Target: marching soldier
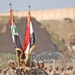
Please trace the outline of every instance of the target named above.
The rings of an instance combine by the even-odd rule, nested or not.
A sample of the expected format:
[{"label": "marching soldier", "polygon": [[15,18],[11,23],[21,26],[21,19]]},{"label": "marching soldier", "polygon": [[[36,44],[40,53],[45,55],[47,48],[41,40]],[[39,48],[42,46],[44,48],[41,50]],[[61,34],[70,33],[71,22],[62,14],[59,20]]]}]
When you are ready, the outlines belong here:
[{"label": "marching soldier", "polygon": [[70,75],[70,66],[67,66],[66,75]]},{"label": "marching soldier", "polygon": [[6,74],[7,75],[17,75],[16,71],[15,64],[13,60],[10,60],[8,61],[9,69]]},{"label": "marching soldier", "polygon": [[60,75],[59,69],[58,65],[57,67],[55,67],[54,75]]},{"label": "marching soldier", "polygon": [[70,75],[75,75],[75,73],[73,69],[73,66],[70,66],[70,73],[69,71]]},{"label": "marching soldier", "polygon": [[19,75],[20,74],[21,75],[25,75],[24,67],[23,64],[24,64],[23,60],[20,60],[19,64],[19,68],[16,69],[16,73]]},{"label": "marching soldier", "polygon": [[45,65],[44,69],[47,73],[48,71],[48,69]]},{"label": "marching soldier", "polygon": [[38,64],[38,68],[39,74],[36,75],[50,75],[42,68],[44,68],[44,64],[43,61],[39,61]]},{"label": "marching soldier", "polygon": [[51,68],[50,66],[48,74],[51,75],[55,74],[54,73],[54,72],[52,68],[52,66]]},{"label": "marching soldier", "polygon": [[2,70],[0,68],[0,75],[2,75]]},{"label": "marching soldier", "polygon": [[62,66],[60,73],[60,75],[65,75],[65,72],[63,67]]}]

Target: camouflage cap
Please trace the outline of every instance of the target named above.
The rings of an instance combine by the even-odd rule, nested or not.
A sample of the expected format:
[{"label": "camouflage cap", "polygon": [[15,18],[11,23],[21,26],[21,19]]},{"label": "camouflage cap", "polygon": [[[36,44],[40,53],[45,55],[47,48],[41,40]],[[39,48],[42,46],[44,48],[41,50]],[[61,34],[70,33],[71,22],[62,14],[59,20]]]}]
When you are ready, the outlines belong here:
[{"label": "camouflage cap", "polygon": [[40,64],[45,63],[41,60],[37,62]]},{"label": "camouflage cap", "polygon": [[8,64],[13,63],[15,62],[13,60],[9,60],[8,63]]}]

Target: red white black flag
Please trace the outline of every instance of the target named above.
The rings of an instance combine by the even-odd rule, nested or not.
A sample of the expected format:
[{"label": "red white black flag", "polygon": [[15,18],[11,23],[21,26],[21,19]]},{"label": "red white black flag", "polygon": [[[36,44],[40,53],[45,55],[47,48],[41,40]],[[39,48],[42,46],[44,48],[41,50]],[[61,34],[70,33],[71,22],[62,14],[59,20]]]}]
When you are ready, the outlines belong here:
[{"label": "red white black flag", "polygon": [[28,13],[28,22],[26,32],[24,44],[24,50],[26,57],[25,62],[27,62],[29,55],[32,51],[34,47],[35,41],[35,37],[33,28],[31,20],[30,10]]}]

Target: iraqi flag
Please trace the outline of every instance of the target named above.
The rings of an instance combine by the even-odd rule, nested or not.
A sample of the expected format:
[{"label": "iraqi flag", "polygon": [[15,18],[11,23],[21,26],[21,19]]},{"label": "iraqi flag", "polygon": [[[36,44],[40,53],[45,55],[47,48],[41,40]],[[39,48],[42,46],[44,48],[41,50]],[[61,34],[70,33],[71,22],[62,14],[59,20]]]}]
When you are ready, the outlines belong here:
[{"label": "iraqi flag", "polygon": [[[20,60],[21,58],[22,60],[22,56],[24,52],[24,51],[21,44],[19,37],[18,31],[15,25],[13,17],[13,9],[10,9],[10,21],[11,29],[12,39],[15,47],[17,59],[18,63]],[[23,57],[24,57],[24,56],[23,55]]]},{"label": "iraqi flag", "polygon": [[24,43],[24,51],[26,56],[25,63],[27,62],[28,58],[35,46],[34,47],[35,41],[35,37],[33,28],[31,20],[30,10],[28,13],[28,24],[27,25],[25,38]]}]

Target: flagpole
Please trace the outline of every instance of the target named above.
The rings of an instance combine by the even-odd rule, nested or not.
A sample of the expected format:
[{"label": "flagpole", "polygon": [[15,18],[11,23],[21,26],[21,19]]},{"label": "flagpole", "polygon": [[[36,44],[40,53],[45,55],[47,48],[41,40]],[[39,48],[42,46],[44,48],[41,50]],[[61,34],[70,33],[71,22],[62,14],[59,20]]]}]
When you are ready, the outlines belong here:
[{"label": "flagpole", "polygon": [[[31,68],[31,55],[29,51],[29,57],[30,57],[30,68]],[[28,6],[29,12],[30,13],[30,5]],[[30,51],[30,50],[29,50]]]},{"label": "flagpole", "polygon": [[[31,53],[29,52],[29,56],[30,56],[30,68],[32,69],[32,57],[31,57]],[[29,14],[30,14],[30,5],[28,7],[29,8]],[[29,50],[29,51],[31,51]]]},{"label": "flagpole", "polygon": [[9,4],[10,8],[12,8],[12,4],[11,3]]},{"label": "flagpole", "polygon": [[[17,53],[17,49],[16,51],[16,58],[17,56],[16,60],[17,58],[18,69],[20,69],[20,60],[17,55],[19,55]],[[10,2],[9,7],[10,5],[10,11],[12,8],[12,4]],[[16,48],[15,47],[15,49],[16,49]]]},{"label": "flagpole", "polygon": [[28,7],[30,12],[30,5]]}]

